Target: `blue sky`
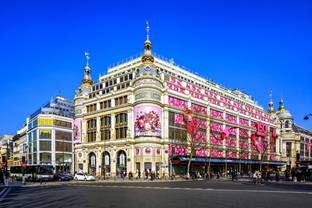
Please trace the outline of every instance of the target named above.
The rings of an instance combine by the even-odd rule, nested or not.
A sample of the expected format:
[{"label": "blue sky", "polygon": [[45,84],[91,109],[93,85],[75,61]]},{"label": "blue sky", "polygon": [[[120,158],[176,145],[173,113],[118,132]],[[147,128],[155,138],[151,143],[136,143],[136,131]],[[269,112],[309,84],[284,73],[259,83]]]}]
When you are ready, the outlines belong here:
[{"label": "blue sky", "polygon": [[312,76],[312,1],[291,1],[182,1],[75,1],[12,1],[2,1],[0,9],[0,53],[2,92],[0,106],[0,134],[15,134],[25,121],[26,117],[52,97],[61,94],[68,98],[73,98],[75,89],[80,85],[85,64],[84,51],[88,50],[92,56],[90,62],[93,79],[98,79],[99,75],[106,73],[108,66],[129,57],[142,52],[145,35],[145,20],[149,20],[151,28],[151,37],[154,52],[168,58],[173,58],[177,64],[182,65],[229,88],[238,88],[253,96],[266,110],[270,89],[277,109],[280,96],[284,99],[286,108],[291,112],[297,124],[312,129],[312,120],[303,121],[303,116],[308,113],[312,113],[312,89],[311,84]]}]

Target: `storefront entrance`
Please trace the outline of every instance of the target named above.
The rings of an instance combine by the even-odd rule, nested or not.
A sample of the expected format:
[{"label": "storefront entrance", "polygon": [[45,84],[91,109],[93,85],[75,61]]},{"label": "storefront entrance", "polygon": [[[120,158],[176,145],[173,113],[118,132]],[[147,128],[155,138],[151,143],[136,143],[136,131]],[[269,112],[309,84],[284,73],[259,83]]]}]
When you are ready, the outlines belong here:
[{"label": "storefront entrance", "polygon": [[96,175],[96,157],[95,153],[91,152],[90,154],[89,152],[89,160],[88,173],[94,176]]},{"label": "storefront entrance", "polygon": [[117,177],[122,177],[122,178],[126,176],[127,176],[127,157],[125,151],[121,150],[117,152],[117,164],[116,169]]}]

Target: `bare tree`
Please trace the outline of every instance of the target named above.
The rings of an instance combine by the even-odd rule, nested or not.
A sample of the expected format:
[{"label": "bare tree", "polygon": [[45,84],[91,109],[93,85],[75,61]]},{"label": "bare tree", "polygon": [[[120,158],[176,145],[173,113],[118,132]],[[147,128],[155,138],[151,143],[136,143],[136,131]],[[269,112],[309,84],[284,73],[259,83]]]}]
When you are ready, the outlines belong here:
[{"label": "bare tree", "polygon": [[271,129],[271,131],[267,131],[267,129],[263,129],[262,133],[259,134],[258,132],[251,135],[251,147],[252,151],[257,152],[260,156],[259,169],[261,173],[262,169],[262,166],[265,159],[268,159],[268,157],[271,152],[275,152],[274,149],[273,149],[276,144],[276,140],[278,137],[278,136],[275,131],[276,130]]},{"label": "bare tree", "polygon": [[192,111],[193,110],[187,109],[183,111],[183,121],[185,125],[186,131],[187,132],[186,139],[184,139],[183,144],[186,148],[187,149],[186,153],[188,157],[187,170],[187,178],[190,178],[190,172],[192,159],[195,154],[196,156],[196,152],[200,151],[204,151],[207,146],[206,137],[206,136],[201,133],[201,129],[205,129],[205,122],[202,122],[199,117],[196,117]]}]

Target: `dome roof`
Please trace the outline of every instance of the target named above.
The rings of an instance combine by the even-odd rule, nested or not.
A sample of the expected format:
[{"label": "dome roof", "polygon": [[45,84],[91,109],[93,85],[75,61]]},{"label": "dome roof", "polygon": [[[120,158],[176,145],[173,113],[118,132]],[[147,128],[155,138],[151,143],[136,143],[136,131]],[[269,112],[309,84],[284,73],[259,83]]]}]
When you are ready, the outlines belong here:
[{"label": "dome roof", "polygon": [[292,116],[288,111],[284,110],[286,111],[278,112],[277,114],[280,120],[281,119],[292,119]]}]

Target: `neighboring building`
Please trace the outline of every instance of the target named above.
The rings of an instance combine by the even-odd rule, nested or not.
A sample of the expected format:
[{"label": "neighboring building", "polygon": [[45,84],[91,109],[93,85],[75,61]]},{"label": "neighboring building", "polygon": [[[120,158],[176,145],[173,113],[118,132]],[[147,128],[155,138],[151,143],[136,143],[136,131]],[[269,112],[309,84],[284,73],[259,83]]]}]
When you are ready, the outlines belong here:
[{"label": "neighboring building", "polygon": [[[152,44],[147,33],[147,38],[144,44],[144,52],[141,56],[109,69],[107,74],[100,77],[98,83],[93,83],[90,74],[91,70],[87,62],[83,83],[76,92],[75,101],[75,160],[75,171],[92,173],[98,175],[109,174],[113,176],[118,175],[122,172],[140,172],[142,177],[144,171],[148,169],[161,174],[161,176],[170,174],[173,167],[176,171],[185,168],[185,157],[178,157],[185,155],[185,149],[174,142],[186,136],[186,131],[179,123],[183,110],[190,108],[195,112],[202,125],[199,133],[212,144],[211,150],[199,150],[194,158],[194,163],[202,167],[201,159],[208,155],[212,157],[213,169],[217,171],[225,165],[236,167],[240,164],[245,172],[254,166],[259,164],[260,157],[258,153],[252,150],[250,143],[250,136],[259,130],[257,126],[265,126],[265,136],[268,140],[272,140],[271,133],[277,131],[278,126],[273,124],[269,114],[246,94],[237,90],[230,90],[187,71],[176,65],[171,61],[167,61],[157,57],[152,52]],[[265,160],[271,165],[283,165],[279,160],[279,137],[266,155]],[[213,141],[211,133],[219,134],[226,129],[230,131],[229,141]],[[237,127],[234,131],[231,127]]]},{"label": "neighboring building", "polygon": [[21,129],[17,131],[17,133],[13,138],[13,165],[15,166],[19,166],[23,163],[26,163],[27,153],[27,126],[25,122],[25,125]]},{"label": "neighboring building", "polygon": [[0,168],[4,169],[8,168],[13,165],[13,145],[12,140],[13,136],[11,135],[4,135],[0,137]]},{"label": "neighboring building", "polygon": [[55,168],[56,172],[60,171],[73,172],[73,162],[74,160],[72,136],[73,108],[73,102],[63,97],[58,96],[40,108],[27,119],[27,164],[34,165],[38,164],[53,165]]},{"label": "neighboring building", "polygon": [[305,166],[308,165],[312,165],[312,131],[303,128],[295,124],[292,115],[285,109],[283,100],[280,100],[279,105],[279,109],[275,113],[272,100],[269,105],[270,108],[269,111],[276,124],[280,126],[281,150],[282,156],[281,154],[281,159],[286,162],[288,167],[293,167],[300,164]]}]

